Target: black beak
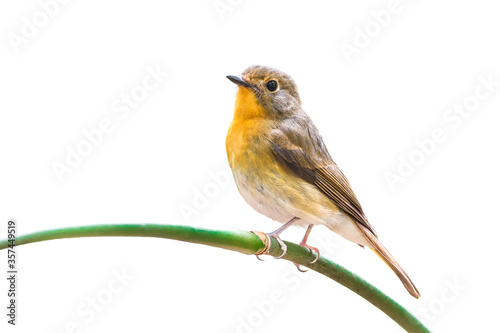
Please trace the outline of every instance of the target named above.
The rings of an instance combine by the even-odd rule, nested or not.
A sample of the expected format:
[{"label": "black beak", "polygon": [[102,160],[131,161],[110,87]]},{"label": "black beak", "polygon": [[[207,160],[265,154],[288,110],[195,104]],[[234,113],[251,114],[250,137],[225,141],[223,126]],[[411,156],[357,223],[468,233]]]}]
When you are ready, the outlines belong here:
[{"label": "black beak", "polygon": [[248,88],[254,89],[255,87],[244,80],[240,77],[231,75],[227,75],[229,76],[226,76],[230,81],[240,86]]}]

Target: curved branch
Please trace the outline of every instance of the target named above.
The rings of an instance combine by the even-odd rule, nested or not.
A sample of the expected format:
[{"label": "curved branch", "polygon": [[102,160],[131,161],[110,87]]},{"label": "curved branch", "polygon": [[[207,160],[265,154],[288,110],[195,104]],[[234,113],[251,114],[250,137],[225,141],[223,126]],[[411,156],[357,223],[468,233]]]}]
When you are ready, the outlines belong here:
[{"label": "curved branch", "polygon": [[[126,236],[133,237],[151,237],[164,238],[212,246],[247,254],[259,254],[269,245],[269,255],[278,256],[282,253],[278,243],[274,238],[270,238],[272,244],[265,244],[265,237],[262,241],[255,233],[244,231],[236,231],[216,230],[175,225],[139,224],[127,224],[123,225],[98,225],[64,228],[39,232],[17,237],[15,241],[15,246],[54,239],[88,237]],[[313,264],[309,263],[316,257],[309,250],[296,244],[284,241],[289,248],[283,259],[291,261],[316,271],[332,279],[353,291],[374,305],[409,332],[430,332],[422,323],[404,308],[388,296],[355,274],[323,257]],[[2,240],[0,244],[0,250],[7,248],[9,244],[7,240]]]}]

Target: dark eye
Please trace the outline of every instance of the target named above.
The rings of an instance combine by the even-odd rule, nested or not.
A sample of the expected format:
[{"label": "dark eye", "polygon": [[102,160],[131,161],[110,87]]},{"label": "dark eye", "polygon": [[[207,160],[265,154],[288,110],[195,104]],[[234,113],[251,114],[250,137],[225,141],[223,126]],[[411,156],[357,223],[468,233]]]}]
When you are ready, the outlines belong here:
[{"label": "dark eye", "polygon": [[278,85],[277,81],[273,80],[271,80],[267,82],[266,86],[269,91],[272,92],[276,91],[278,87]]}]

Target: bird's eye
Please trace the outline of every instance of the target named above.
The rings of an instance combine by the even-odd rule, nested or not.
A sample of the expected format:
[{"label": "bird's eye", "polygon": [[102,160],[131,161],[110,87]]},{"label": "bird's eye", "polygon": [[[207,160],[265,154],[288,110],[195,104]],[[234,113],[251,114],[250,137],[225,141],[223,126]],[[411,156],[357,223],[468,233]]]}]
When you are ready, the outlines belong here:
[{"label": "bird's eye", "polygon": [[269,80],[271,81],[268,81],[266,85],[267,89],[271,92],[275,92],[277,90],[278,86],[278,85],[277,81],[273,80]]}]

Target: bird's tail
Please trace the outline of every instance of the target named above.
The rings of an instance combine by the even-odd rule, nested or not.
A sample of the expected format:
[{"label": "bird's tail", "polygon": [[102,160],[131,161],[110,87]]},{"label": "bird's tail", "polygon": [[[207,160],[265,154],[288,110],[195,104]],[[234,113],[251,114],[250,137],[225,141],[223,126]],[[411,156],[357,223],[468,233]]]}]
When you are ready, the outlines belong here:
[{"label": "bird's tail", "polygon": [[365,232],[365,234],[373,246],[371,248],[391,269],[396,274],[410,294],[414,297],[418,299],[420,296],[420,294],[416,287],[403,269],[389,252],[378,239],[377,237],[370,232]]}]

